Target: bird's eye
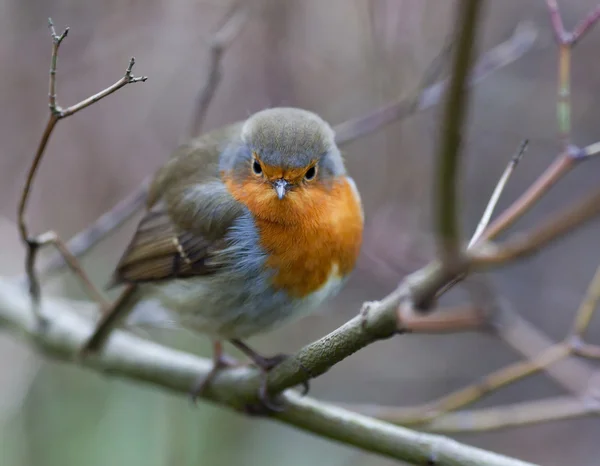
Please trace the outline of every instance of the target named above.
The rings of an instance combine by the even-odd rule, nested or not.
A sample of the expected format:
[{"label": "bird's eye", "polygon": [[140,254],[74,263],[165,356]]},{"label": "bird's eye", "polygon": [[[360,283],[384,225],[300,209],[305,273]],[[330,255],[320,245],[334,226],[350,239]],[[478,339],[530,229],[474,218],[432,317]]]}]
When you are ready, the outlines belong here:
[{"label": "bird's eye", "polygon": [[252,169],[255,175],[261,175],[263,171],[261,166],[257,159],[253,160]]},{"label": "bird's eye", "polygon": [[312,166],[314,167],[309,168],[305,174],[305,179],[308,181],[310,181],[314,179],[317,171],[315,166]]}]

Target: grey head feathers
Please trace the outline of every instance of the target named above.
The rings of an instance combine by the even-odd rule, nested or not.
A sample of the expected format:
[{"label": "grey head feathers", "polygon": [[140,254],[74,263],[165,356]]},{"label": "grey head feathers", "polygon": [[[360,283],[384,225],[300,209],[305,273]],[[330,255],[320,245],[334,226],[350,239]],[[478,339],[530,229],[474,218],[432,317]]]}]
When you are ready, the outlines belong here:
[{"label": "grey head feathers", "polygon": [[220,169],[232,169],[240,174],[247,173],[254,152],[263,163],[285,169],[304,168],[317,160],[321,176],[337,176],[345,173],[343,161],[335,142],[335,135],[331,126],[315,113],[303,109],[281,107],[268,109],[255,113],[242,125],[239,139],[231,143],[222,153]]}]

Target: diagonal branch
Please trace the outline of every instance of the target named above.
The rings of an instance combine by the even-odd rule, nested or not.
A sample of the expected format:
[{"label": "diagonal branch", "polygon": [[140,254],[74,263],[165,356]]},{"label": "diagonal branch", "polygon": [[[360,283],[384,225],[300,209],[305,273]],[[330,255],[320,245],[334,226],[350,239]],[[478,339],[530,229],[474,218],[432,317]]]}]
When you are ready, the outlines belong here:
[{"label": "diagonal branch", "polygon": [[534,228],[530,232],[517,234],[503,243],[499,244],[484,243],[480,246],[475,247],[470,253],[471,267],[480,267],[512,261],[533,254],[549,243],[558,239],[567,233],[571,233],[587,222],[600,215],[600,189],[560,212],[553,215],[543,223]]},{"label": "diagonal branch", "polygon": [[[528,463],[465,445],[443,437],[420,433],[370,418],[309,398],[303,398],[293,392],[288,392],[284,395],[287,408],[285,412],[274,414],[272,419],[377,454],[416,464],[434,464],[438,466],[534,466]],[[208,373],[211,361],[131,336],[121,331],[115,331],[102,353],[97,357],[84,359],[81,363],[90,369],[123,378],[148,384],[181,394],[187,394],[190,386],[197,378]],[[49,316],[47,329],[41,332],[30,310],[27,295],[17,286],[0,280],[0,327],[6,327],[35,344],[42,353],[70,362],[91,331],[89,324],[76,314],[82,313],[75,302],[44,299],[44,315]],[[246,368],[226,370],[217,378],[206,396],[212,401],[237,409],[257,395],[254,388],[258,381],[258,374]]]}]

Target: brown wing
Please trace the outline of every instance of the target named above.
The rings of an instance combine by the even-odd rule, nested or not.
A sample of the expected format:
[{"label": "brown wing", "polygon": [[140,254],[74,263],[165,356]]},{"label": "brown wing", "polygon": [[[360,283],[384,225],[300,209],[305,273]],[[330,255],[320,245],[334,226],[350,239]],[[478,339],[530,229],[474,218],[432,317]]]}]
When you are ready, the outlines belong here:
[{"label": "brown wing", "polygon": [[151,209],[140,222],[135,234],[116,268],[111,285],[116,285],[122,283],[134,283],[163,280],[169,278],[180,278],[213,273],[218,269],[218,265],[210,262],[211,252],[221,250],[226,245],[223,240],[210,240],[201,235],[186,231],[181,231],[175,226],[166,212],[165,204],[161,202]]},{"label": "brown wing", "polygon": [[147,206],[148,210],[118,265],[111,284],[147,282],[173,278],[181,278],[214,273],[220,266],[214,255],[227,246],[224,238],[231,224],[243,212],[243,207],[232,198],[218,176],[218,159],[223,146],[240,132],[240,122],[219,130],[213,131],[179,147],[168,162],[157,173],[150,189]]}]

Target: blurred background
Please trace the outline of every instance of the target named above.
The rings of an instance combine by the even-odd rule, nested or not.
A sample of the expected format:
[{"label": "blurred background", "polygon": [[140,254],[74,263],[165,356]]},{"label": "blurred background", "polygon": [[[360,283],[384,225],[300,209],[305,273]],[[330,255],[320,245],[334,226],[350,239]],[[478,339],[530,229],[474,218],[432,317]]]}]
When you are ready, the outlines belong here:
[{"label": "blurred background", "polygon": [[[66,107],[102,89],[120,78],[131,55],[136,57],[135,75],[149,75],[147,83],[132,85],[59,124],[48,147],[27,213],[33,232],[55,229],[64,239],[74,235],[125,196],[165,161],[172,149],[187,136],[199,93],[208,72],[210,38],[230,7],[224,0],[0,0],[0,276],[21,273],[23,256],[14,221],[19,191],[47,118],[47,77],[51,44],[45,20],[51,15],[58,29],[72,27],[59,58],[58,99]],[[14,336],[0,334],[0,462],[1,466],[150,465],[284,465],[386,465],[392,462],[264,420],[251,420],[206,403],[193,407],[187,398],[41,358]],[[448,43],[455,2],[448,0],[253,0],[256,8],[224,58],[224,77],[208,112],[204,129],[212,129],[269,106],[290,105],[314,110],[335,125],[395,99],[414,94],[431,64]],[[386,295],[406,273],[425,263],[433,254],[431,230],[432,155],[435,147],[439,107],[393,125],[345,147],[345,158],[365,201],[367,232],[359,267],[345,291],[319,314],[250,342],[265,353],[291,352],[332,330],[356,314],[362,302]],[[507,39],[520,21],[532,21],[539,32],[535,47],[523,58],[493,74],[475,88],[465,149],[462,216],[465,233],[473,230],[497,180],[520,141],[529,137],[530,147],[500,202],[500,209],[516,198],[553,159],[559,150],[555,119],[557,53],[543,0],[506,0],[488,3],[478,47],[480,53]],[[429,401],[518,359],[517,354],[491,335],[464,334],[440,336],[406,335],[372,345],[312,382],[312,395],[325,400],[407,406]],[[572,321],[576,307],[600,259],[597,224],[592,224],[529,260],[488,275],[509,305],[554,340],[563,338]],[[600,427],[597,418],[589,418],[454,437],[462,441],[546,465],[596,465]],[[582,41],[573,53],[573,140],[582,146],[599,140],[600,32],[597,28]],[[591,162],[560,183],[517,227],[524,228],[598,183],[599,164]],[[100,286],[105,283],[136,224],[131,221],[87,255],[84,266]],[[523,380],[474,405],[481,407],[562,394],[554,382],[542,375]],[[209,341],[183,332],[152,332],[152,338],[203,355],[209,355]],[[559,0],[567,29],[597,4],[595,0]],[[46,292],[84,298],[75,281],[64,274],[45,281]],[[591,322],[589,341],[600,342],[600,322]]]}]

